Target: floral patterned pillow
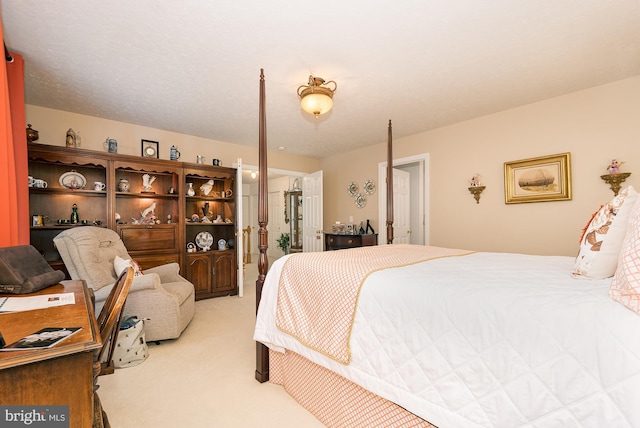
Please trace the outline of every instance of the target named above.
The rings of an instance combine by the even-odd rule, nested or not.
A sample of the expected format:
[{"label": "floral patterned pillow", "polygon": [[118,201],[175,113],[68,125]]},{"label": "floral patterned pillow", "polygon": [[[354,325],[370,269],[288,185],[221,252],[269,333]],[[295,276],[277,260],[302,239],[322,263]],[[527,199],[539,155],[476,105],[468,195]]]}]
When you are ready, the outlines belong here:
[{"label": "floral patterned pillow", "polygon": [[616,301],[618,301],[637,313],[640,313],[640,198],[635,204],[632,211],[629,226],[625,238],[618,263],[618,266],[611,284],[609,294]]},{"label": "floral patterned pillow", "polygon": [[119,277],[122,272],[130,266],[134,268],[134,276],[138,276],[143,275],[143,273],[139,265],[136,260],[130,259],[123,259],[116,255],[114,261],[114,269],[117,277]]},{"label": "floral patterned pillow", "polygon": [[624,240],[630,214],[635,203],[638,198],[638,194],[632,186],[628,186],[609,202],[601,207],[593,216],[587,225],[580,240],[580,249],[572,272],[573,276],[592,279],[601,279],[613,276],[616,270],[621,248]]}]

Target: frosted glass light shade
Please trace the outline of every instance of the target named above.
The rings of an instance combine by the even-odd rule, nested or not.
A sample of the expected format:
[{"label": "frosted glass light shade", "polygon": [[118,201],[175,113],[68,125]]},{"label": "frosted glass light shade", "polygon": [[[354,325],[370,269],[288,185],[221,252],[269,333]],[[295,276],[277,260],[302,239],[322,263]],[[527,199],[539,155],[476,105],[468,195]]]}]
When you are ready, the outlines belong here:
[{"label": "frosted glass light shade", "polygon": [[321,114],[328,112],[332,108],[333,104],[332,98],[327,95],[320,93],[312,93],[302,98],[301,103],[301,107],[304,111],[317,117]]},{"label": "frosted glass light shade", "polygon": [[[335,81],[331,81],[327,82],[323,79],[319,77],[309,76],[309,84],[298,87],[297,92],[301,100],[301,108],[306,112],[314,115],[317,119],[319,115],[328,112],[332,107],[333,103],[332,98],[337,88],[337,85]],[[329,85],[333,84],[333,90]]]}]

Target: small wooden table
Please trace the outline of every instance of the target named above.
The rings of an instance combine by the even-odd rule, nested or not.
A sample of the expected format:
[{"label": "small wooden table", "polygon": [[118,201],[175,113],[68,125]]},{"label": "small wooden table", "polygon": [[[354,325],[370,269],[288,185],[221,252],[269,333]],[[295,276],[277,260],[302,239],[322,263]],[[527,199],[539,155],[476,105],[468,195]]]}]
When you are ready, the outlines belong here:
[{"label": "small wooden table", "polygon": [[[0,405],[50,406],[69,406],[69,427],[92,427],[94,417],[94,390],[95,380],[94,363],[95,353],[102,347],[101,340],[88,289],[85,281],[62,281],[64,282],[29,295],[54,294],[58,293],[73,292],[75,296],[75,304],[22,312],[0,313],[0,329],[8,345],[44,327],[83,327],[80,331],[50,349],[44,349],[0,352]],[[4,294],[0,297],[16,296]]]},{"label": "small wooden table", "polygon": [[360,234],[354,235],[325,233],[325,250],[327,251],[367,246],[373,246],[377,245],[377,234]]}]

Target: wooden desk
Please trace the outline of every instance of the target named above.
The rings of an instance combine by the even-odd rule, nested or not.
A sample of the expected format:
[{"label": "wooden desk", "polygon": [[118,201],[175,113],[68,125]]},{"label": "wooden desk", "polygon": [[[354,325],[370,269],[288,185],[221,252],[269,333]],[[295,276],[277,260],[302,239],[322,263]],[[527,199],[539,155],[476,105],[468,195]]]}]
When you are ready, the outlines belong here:
[{"label": "wooden desk", "polygon": [[0,405],[69,405],[70,427],[89,427],[93,426],[94,404],[94,354],[101,348],[101,339],[85,281],[63,281],[62,283],[42,290],[31,295],[75,292],[75,304],[30,311],[6,313],[0,314],[0,329],[8,345],[13,342],[44,327],[82,327],[82,330],[50,349],[0,352]]}]

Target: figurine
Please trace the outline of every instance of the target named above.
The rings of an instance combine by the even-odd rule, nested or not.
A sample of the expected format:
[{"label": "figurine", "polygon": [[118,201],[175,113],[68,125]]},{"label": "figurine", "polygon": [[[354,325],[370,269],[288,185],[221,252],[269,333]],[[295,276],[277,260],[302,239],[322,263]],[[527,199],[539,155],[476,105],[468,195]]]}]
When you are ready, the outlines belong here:
[{"label": "figurine", "polygon": [[72,210],[70,218],[70,223],[72,224],[76,224],[80,223],[77,204],[74,203],[72,206]]},{"label": "figurine", "polygon": [[156,180],[156,176],[150,176],[149,174],[145,174],[141,177],[143,177],[143,184],[144,192],[148,193],[152,193],[152,183]]},{"label": "figurine", "polygon": [[479,174],[475,174],[470,181],[470,185],[471,187],[475,187],[480,186],[480,178]]},{"label": "figurine", "polygon": [[208,217],[209,213],[209,202],[205,202],[202,208],[203,216],[203,220]]},{"label": "figurine", "polygon": [[619,172],[619,167],[625,162],[620,162],[616,159],[614,157],[611,162],[607,169],[610,175],[611,174],[618,174]]},{"label": "figurine", "polygon": [[26,130],[27,137],[27,141],[30,142],[34,142],[38,140],[39,138],[39,133],[37,130],[33,129],[31,124],[28,124],[28,126]]},{"label": "figurine", "polygon": [[81,139],[79,134],[72,130],[70,127],[66,134],[66,146],[69,147],[76,147],[74,148],[80,147],[81,143]]},{"label": "figurine", "polygon": [[152,224],[156,223],[157,219],[155,214],[156,202],[154,202],[142,212],[140,219],[136,219],[132,218],[132,223],[137,225],[142,224]]},{"label": "figurine", "polygon": [[209,180],[209,181],[202,185],[200,188],[203,194],[203,195],[208,196],[210,193],[212,189],[214,184],[214,180]]}]

